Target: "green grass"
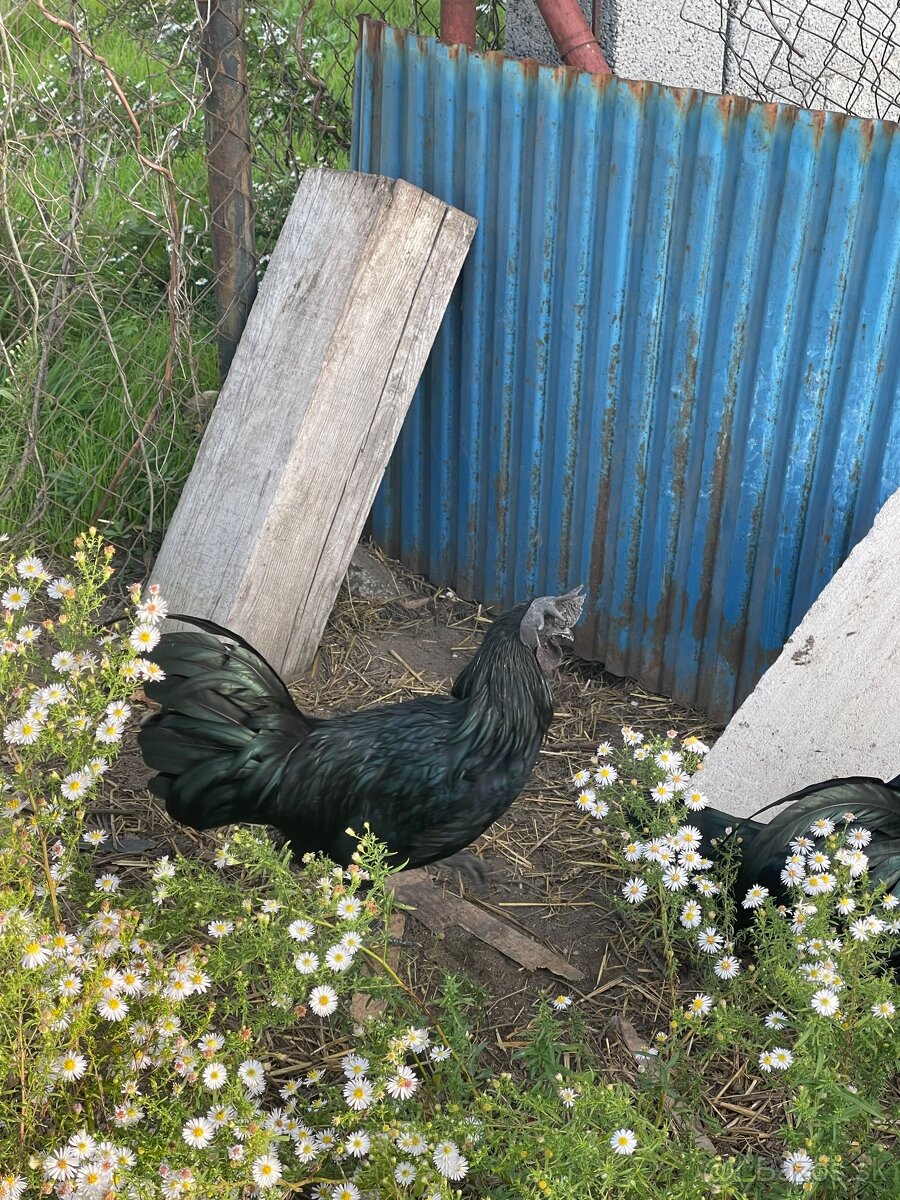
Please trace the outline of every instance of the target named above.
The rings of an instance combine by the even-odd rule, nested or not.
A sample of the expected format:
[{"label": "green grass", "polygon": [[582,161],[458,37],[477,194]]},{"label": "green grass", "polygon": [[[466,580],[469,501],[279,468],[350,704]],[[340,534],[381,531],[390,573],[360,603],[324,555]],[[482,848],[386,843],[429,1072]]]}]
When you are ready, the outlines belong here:
[{"label": "green grass", "polygon": [[[175,219],[163,178],[139,163],[131,121],[96,62],[73,55],[69,35],[29,4],[0,15],[0,93],[10,97],[0,131],[0,386],[8,414],[0,429],[0,509],[4,531],[26,530],[48,549],[62,551],[73,535],[101,514],[118,537],[152,549],[174,507],[199,441],[194,396],[218,386],[204,128],[195,7],[186,0],[160,7],[84,0],[78,15],[80,35],[109,64],[139,123],[143,154],[172,173],[175,190]],[[304,26],[302,67],[293,47],[300,0],[271,0],[246,11],[246,43],[253,145],[257,247],[265,267],[304,168],[313,165],[349,166],[353,65],[360,12],[380,13],[366,0],[316,0]],[[438,28],[439,0],[382,0],[381,14],[397,25],[430,35]],[[177,228],[181,274],[177,294],[178,329],[173,360],[168,292],[172,227]],[[20,476],[37,391],[37,450]],[[155,413],[145,446],[134,446],[144,422]],[[71,241],[73,197],[77,197],[76,237]],[[68,5],[54,10],[68,20]]]}]

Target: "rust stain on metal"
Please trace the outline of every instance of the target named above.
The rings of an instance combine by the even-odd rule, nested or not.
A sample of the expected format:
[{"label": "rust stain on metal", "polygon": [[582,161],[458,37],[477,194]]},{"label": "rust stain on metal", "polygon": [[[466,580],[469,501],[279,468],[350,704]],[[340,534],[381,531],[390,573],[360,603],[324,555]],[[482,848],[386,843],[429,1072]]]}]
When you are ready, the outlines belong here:
[{"label": "rust stain on metal", "polygon": [[[385,32],[385,45],[362,70],[370,87],[381,54],[394,55],[380,85],[393,90],[383,109],[364,91],[359,169],[388,166],[483,220],[466,272],[481,272],[485,357],[477,394],[468,395],[458,371],[466,350],[453,323],[429,388],[438,387],[439,404],[421,399],[411,442],[388,480],[389,497],[372,525],[387,547],[453,587],[461,576],[479,598],[513,603],[532,565],[540,588],[565,571],[589,581],[593,604],[577,632],[577,647],[617,671],[631,664],[645,683],[724,717],[788,634],[780,625],[816,591],[888,486],[900,487],[900,470],[874,451],[900,376],[900,340],[889,304],[900,255],[890,238],[873,246],[871,236],[891,225],[886,205],[900,190],[900,156],[893,153],[894,126],[595,75],[487,54],[460,54]],[[464,101],[491,104],[491,119],[452,129],[439,145],[461,170],[436,167],[436,138],[407,136],[409,115],[423,92],[432,103],[457,88]],[[481,422],[476,465],[460,457],[458,478],[439,437],[449,395],[460,404],[457,420]],[[436,545],[433,508],[448,527],[452,546]],[[430,475],[438,470],[449,488],[437,506]],[[514,209],[521,239],[511,252],[508,226]],[[832,476],[855,495],[829,499]],[[820,179],[819,151],[827,145],[828,180]],[[783,526],[768,530],[785,492]],[[805,392],[802,429],[794,419],[798,394]],[[583,350],[573,344],[573,324],[586,331]],[[581,354],[584,373],[560,367]],[[548,364],[525,377],[524,360]],[[825,502],[809,511],[809,486]],[[786,462],[794,476],[788,491],[780,466]],[[673,132],[673,146],[660,146],[661,130]],[[573,297],[584,297],[584,312],[572,313]]]}]

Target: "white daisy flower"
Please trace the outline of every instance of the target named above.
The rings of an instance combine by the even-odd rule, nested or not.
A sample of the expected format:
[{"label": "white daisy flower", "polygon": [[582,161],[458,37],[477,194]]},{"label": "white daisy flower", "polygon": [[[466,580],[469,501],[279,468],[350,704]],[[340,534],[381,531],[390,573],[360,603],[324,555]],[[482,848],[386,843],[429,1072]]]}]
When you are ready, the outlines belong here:
[{"label": "white daisy flower", "polygon": [[832,989],[824,988],[816,991],[811,998],[811,1006],[819,1015],[828,1016],[836,1016],[840,1014],[840,1002],[836,993]]},{"label": "white daisy flower", "polygon": [[269,1153],[255,1158],[251,1165],[251,1174],[258,1188],[264,1190],[274,1186],[280,1180],[282,1173],[282,1167],[277,1157]]},{"label": "white daisy flower", "polygon": [[883,930],[883,923],[876,917],[869,916],[855,920],[849,924],[849,931],[852,939],[857,942],[866,942]]},{"label": "white daisy flower", "polygon": [[417,1173],[415,1166],[411,1163],[403,1161],[399,1163],[394,1170],[394,1177],[397,1183],[403,1186],[409,1186],[416,1181]]},{"label": "white daisy flower", "polygon": [[877,1019],[892,1019],[895,1014],[895,1004],[887,999],[876,1003],[871,1006],[871,1013]]},{"label": "white daisy flower", "polygon": [[355,1111],[362,1111],[369,1107],[373,1101],[374,1095],[374,1088],[370,1081],[363,1077],[348,1078],[343,1089],[343,1097],[348,1106]]},{"label": "white daisy flower", "polygon": [[679,854],[679,865],[688,872],[692,873],[705,868],[705,860],[699,852],[693,849],[686,849]]},{"label": "white daisy flower", "polygon": [[721,950],[724,943],[724,939],[714,926],[706,926],[697,936],[698,948],[704,953],[709,954],[717,954]]},{"label": "white daisy flower", "polygon": [[182,1138],[188,1146],[198,1149],[202,1149],[209,1145],[212,1140],[215,1131],[212,1122],[205,1117],[195,1117],[186,1122],[182,1129]]},{"label": "white daisy flower", "polygon": [[[361,1200],[361,1194],[357,1186],[351,1182],[345,1181],[333,1188],[330,1193],[330,1200]],[[323,1198],[326,1193],[323,1191]]]},{"label": "white daisy flower", "polygon": [[418,1079],[414,1072],[408,1068],[403,1068],[387,1081],[385,1086],[388,1094],[398,1101],[406,1100],[415,1093],[418,1087]]},{"label": "white daisy flower", "polygon": [[769,1074],[774,1068],[774,1057],[772,1051],[765,1050],[760,1053],[758,1060],[759,1066],[762,1071]]},{"label": "white daisy flower", "polygon": [[696,928],[700,923],[702,919],[702,910],[700,905],[694,901],[690,901],[683,906],[679,919],[682,926],[688,929]]},{"label": "white daisy flower", "polygon": [[142,621],[136,625],[129,637],[129,645],[136,651],[140,653],[150,653],[159,643],[161,634],[154,624]]},{"label": "white daisy flower", "polygon": [[835,829],[835,825],[832,820],[823,817],[818,819],[809,827],[809,831],[816,837],[826,837],[831,835]]},{"label": "white daisy flower", "polygon": [[591,788],[587,788],[582,790],[575,799],[575,804],[578,809],[583,812],[590,812],[596,800],[596,792]]},{"label": "white daisy flower", "polygon": [[43,727],[41,723],[27,717],[20,720],[9,722],[4,729],[4,740],[11,745],[34,745],[40,736]]},{"label": "white daisy flower", "polygon": [[76,799],[86,795],[94,783],[92,774],[83,770],[71,773],[65,776],[60,783],[60,789],[63,795],[70,799]]},{"label": "white daisy flower", "polygon": [[97,1006],[97,1010],[102,1017],[111,1022],[117,1022],[122,1020],[127,1016],[129,1009],[128,1003],[118,995],[109,995],[101,1000]]},{"label": "white daisy flower", "polygon": [[646,843],[643,848],[643,857],[647,860],[653,862],[662,863],[667,849],[666,843],[663,839],[655,838]]},{"label": "white daisy flower", "polygon": [[698,892],[705,897],[710,897],[718,894],[720,890],[719,886],[712,880],[704,876],[696,876],[693,881],[695,887]]},{"label": "white daisy flower", "polygon": [[718,978],[729,980],[734,978],[739,974],[741,967],[739,960],[734,955],[727,955],[720,958],[715,964],[714,971]]},{"label": "white daisy flower", "polygon": [[93,1157],[98,1151],[98,1147],[96,1141],[85,1129],[81,1129],[71,1136],[68,1141],[67,1147],[75,1152],[78,1157],[79,1161]]},{"label": "white daisy flower", "polygon": [[123,722],[115,718],[108,717],[99,723],[94,732],[94,737],[96,741],[103,745],[112,745],[116,744],[122,740],[124,727]]},{"label": "white daisy flower", "polygon": [[67,577],[63,576],[50,581],[47,585],[47,594],[50,598],[58,600],[63,598],[66,593],[74,590],[72,582]]},{"label": "white daisy flower", "polygon": [[691,811],[698,812],[708,807],[709,803],[708,799],[699,789],[693,788],[688,788],[682,795],[683,804]]},{"label": "white daisy flower", "polygon": [[782,1163],[782,1173],[789,1182],[797,1184],[803,1184],[811,1178],[814,1170],[814,1164],[810,1156],[803,1151],[793,1151],[786,1156]]},{"label": "white daisy flower", "polygon": [[708,1014],[712,1007],[712,998],[705,994],[696,994],[692,1001],[688,1005],[686,1011],[686,1015],[690,1017],[699,1017]]},{"label": "white daisy flower", "polygon": [[761,885],[757,884],[752,886],[747,892],[745,897],[742,903],[742,907],[746,909],[754,909],[760,907],[768,897],[769,893],[768,889]]},{"label": "white daisy flower", "polygon": [[50,953],[37,939],[32,939],[24,944],[21,962],[23,967],[27,969],[34,969],[44,966],[51,956]]},{"label": "white daisy flower", "polygon": [[635,904],[640,904],[645,900],[648,893],[648,886],[642,878],[638,877],[634,877],[626,881],[622,888],[622,893],[628,903]]},{"label": "white daisy flower", "polygon": [[620,1128],[614,1132],[609,1141],[610,1146],[615,1154],[627,1156],[633,1154],[637,1147],[637,1139],[633,1130],[626,1128]]},{"label": "white daisy flower", "polygon": [[301,1163],[307,1163],[317,1156],[318,1152],[313,1138],[310,1134],[301,1133],[299,1137],[295,1140],[294,1149],[294,1153]]},{"label": "white daisy flower", "polygon": [[366,1057],[356,1054],[346,1054],[341,1062],[343,1072],[348,1079],[354,1079],[366,1076],[369,1068],[369,1061]]},{"label": "white daisy flower", "polygon": [[60,995],[74,997],[80,993],[83,985],[81,977],[71,971],[61,977],[57,982],[57,989]]},{"label": "white daisy flower", "polygon": [[690,877],[688,871],[680,866],[674,865],[668,867],[664,872],[662,878],[663,884],[667,891],[676,892],[683,890],[688,885]]},{"label": "white daisy flower", "polygon": [[140,622],[153,625],[161,623],[168,614],[168,606],[165,601],[155,596],[151,596],[136,607],[136,614]]},{"label": "white daisy flower", "polygon": [[217,1062],[212,1062],[205,1067],[202,1074],[203,1083],[206,1088],[212,1091],[218,1090],[226,1084],[228,1076],[226,1067],[222,1064]]},{"label": "white daisy flower", "polygon": [[24,609],[27,605],[31,598],[30,592],[23,587],[13,586],[0,596],[0,604],[9,611],[18,611]]},{"label": "white daisy flower", "polygon": [[363,1131],[353,1131],[347,1135],[347,1139],[344,1146],[344,1153],[351,1157],[362,1157],[368,1154],[371,1148],[371,1140],[369,1135]]},{"label": "white daisy flower", "polygon": [[291,922],[287,930],[290,937],[295,940],[301,942],[309,941],[313,937],[315,930],[314,923],[305,918],[300,918]]},{"label": "white daisy flower", "polygon": [[308,998],[308,1005],[311,1011],[320,1016],[329,1016],[336,1011],[338,1004],[337,994],[333,989],[327,986],[319,986],[312,989]]},{"label": "white daisy flower", "polygon": [[437,1144],[433,1150],[432,1159],[435,1167],[441,1175],[448,1179],[458,1180],[464,1177],[468,1169],[468,1163],[454,1142],[447,1140]]},{"label": "white daisy flower", "polygon": [[84,1055],[70,1051],[58,1060],[56,1066],[56,1073],[67,1082],[79,1079],[86,1073],[88,1062]]},{"label": "white daisy flower", "polygon": [[32,556],[19,560],[16,564],[16,571],[22,579],[35,580],[41,581],[45,574],[44,566],[40,558]]},{"label": "white daisy flower", "polygon": [[396,1145],[402,1152],[407,1153],[415,1157],[419,1157],[426,1153],[428,1149],[428,1142],[415,1130],[406,1129],[396,1139]]},{"label": "white daisy flower", "polygon": [[42,1163],[42,1169],[45,1177],[55,1182],[61,1182],[71,1180],[76,1177],[78,1165],[78,1157],[75,1151],[67,1147],[55,1152],[44,1159]]},{"label": "white daisy flower", "polygon": [[252,1096],[261,1095],[265,1090],[266,1083],[265,1078],[265,1069],[261,1061],[252,1058],[243,1061],[240,1065],[237,1073],[247,1092]]}]

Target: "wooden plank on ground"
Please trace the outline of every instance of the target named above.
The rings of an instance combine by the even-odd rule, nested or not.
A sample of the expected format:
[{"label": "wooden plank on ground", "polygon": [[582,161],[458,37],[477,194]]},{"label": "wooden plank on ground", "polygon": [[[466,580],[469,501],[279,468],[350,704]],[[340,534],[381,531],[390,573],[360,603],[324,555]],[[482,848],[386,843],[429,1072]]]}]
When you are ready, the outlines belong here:
[{"label": "wooden plank on ground", "polygon": [[476,228],[475,220],[404,181],[322,169],[304,174],[152,575],[173,610],[212,619],[247,637],[288,680],[309,665],[372,503]]},{"label": "wooden plank on ground", "polygon": [[394,875],[389,882],[396,900],[411,907],[417,920],[432,932],[439,933],[454,925],[466,931],[529,970],[544,969],[573,983],[583,979],[583,973],[553,950],[515,928],[507,922],[457,896],[439,889],[424,869],[415,869]]}]

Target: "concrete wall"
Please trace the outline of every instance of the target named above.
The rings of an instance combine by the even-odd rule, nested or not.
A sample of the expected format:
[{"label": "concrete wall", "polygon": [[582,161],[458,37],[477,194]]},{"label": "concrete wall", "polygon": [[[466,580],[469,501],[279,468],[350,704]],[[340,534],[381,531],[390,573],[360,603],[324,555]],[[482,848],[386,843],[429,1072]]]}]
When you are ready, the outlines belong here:
[{"label": "concrete wall", "polygon": [[[647,79],[673,86],[695,87],[715,93],[728,92],[764,101],[779,100],[805,107],[833,109],[859,116],[900,120],[900,32],[890,11],[878,0],[781,0],[772,12],[778,24],[777,32],[758,0],[604,0],[579,0],[615,73],[624,78]],[[534,0],[507,0],[507,53],[517,57],[533,57],[548,63],[560,62]]]},{"label": "concrete wall", "polygon": [[714,805],[741,817],[807,785],[843,776],[868,775],[891,780],[900,772],[900,498],[899,490],[883,506],[869,534],[858,544],[821,593],[776,660],[715,743],[704,768],[702,788]]},{"label": "concrete wall", "polygon": [[[696,24],[681,16],[686,0],[578,0],[588,21],[593,24],[599,42],[614,72],[623,78],[648,79],[674,86],[694,87],[721,93],[724,75],[724,40],[712,30],[720,12],[717,0],[689,0],[697,12]],[[560,58],[534,0],[508,0],[506,22],[506,52],[515,57],[532,57],[547,63],[558,64]]]}]

